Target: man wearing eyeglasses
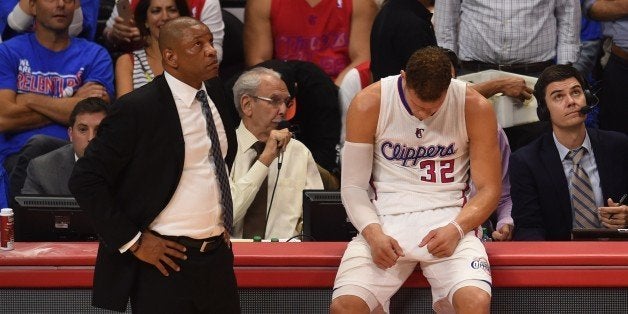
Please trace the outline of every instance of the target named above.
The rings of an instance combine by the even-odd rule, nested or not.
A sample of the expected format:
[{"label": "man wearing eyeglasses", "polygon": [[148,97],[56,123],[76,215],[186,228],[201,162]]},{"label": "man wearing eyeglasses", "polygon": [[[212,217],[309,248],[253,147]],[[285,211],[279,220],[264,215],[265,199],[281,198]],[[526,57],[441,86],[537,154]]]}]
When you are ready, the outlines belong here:
[{"label": "man wearing eyeglasses", "polygon": [[234,208],[234,238],[255,238],[253,237],[287,239],[299,234],[302,228],[302,190],[307,189],[322,189],[323,185],[315,162],[310,151],[301,142],[291,139],[292,135],[286,128],[278,129],[287,109],[292,103],[292,98],[278,72],[262,67],[257,67],[242,74],[233,86],[234,101],[242,121],[236,132],[238,143],[238,149],[230,176],[232,182],[231,186]]}]

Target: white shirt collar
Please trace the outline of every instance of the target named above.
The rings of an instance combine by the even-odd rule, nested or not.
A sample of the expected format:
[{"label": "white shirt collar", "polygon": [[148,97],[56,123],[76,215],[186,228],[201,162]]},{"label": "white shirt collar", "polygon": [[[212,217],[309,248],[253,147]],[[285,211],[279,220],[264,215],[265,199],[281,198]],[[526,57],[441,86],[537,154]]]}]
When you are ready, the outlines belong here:
[{"label": "white shirt collar", "polygon": [[258,140],[245,126],[243,122],[241,122],[236,131],[236,133],[238,144],[238,149],[240,152],[244,152],[251,148],[253,144],[255,144]]},{"label": "white shirt collar", "polygon": [[[166,71],[164,71],[164,76],[170,88],[172,93],[175,100],[181,100],[179,101],[189,109],[194,102],[196,98],[196,94],[198,90],[183,82],[179,80],[170,74]],[[206,88],[204,83],[203,83],[200,90],[207,92]]]},{"label": "white shirt collar", "polygon": [[[555,133],[552,133],[555,145],[556,145],[559,155],[561,161],[565,159],[566,155],[569,153],[570,149],[569,149],[560,143],[557,138]],[[585,131],[585,138],[581,147],[585,147],[586,148],[588,153],[590,154],[592,153],[592,149],[590,139],[588,135],[588,132]]]}]

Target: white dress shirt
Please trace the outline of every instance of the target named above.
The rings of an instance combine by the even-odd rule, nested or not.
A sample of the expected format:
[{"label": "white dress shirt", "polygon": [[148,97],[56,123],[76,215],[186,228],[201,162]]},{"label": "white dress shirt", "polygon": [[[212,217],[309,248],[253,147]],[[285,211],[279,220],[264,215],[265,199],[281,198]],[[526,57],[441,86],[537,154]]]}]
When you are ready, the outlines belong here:
[{"label": "white dress shirt", "polygon": [[[182,82],[164,70],[164,76],[172,94],[180,120],[184,141],[184,162],[182,174],[175,192],[167,205],[150,225],[149,229],[163,235],[178,236],[185,236],[197,239],[202,239],[222,234],[225,229],[223,224],[220,188],[215,172],[215,164],[210,153],[212,144],[206,129],[206,121],[201,109],[200,102],[195,98],[198,90]],[[228,145],[226,133],[219,112],[209,96],[207,98],[221,146],[222,158],[226,156]],[[119,249],[122,253],[129,249],[137,240],[142,233],[138,233],[134,238]],[[204,83],[200,89],[207,93]]]},{"label": "white dress shirt", "polygon": [[487,63],[507,65],[512,64],[532,63],[553,60],[556,56],[558,64],[573,63],[578,59],[580,42],[580,21],[581,15],[579,2],[575,0],[535,0],[513,1],[477,0],[438,0],[435,4],[434,18],[435,32],[439,46],[450,49],[456,52],[461,61],[479,61]]},{"label": "white dress shirt", "polygon": [[[279,178],[277,182],[278,161],[277,157],[268,168],[259,160],[250,168],[251,163],[256,156],[255,150],[251,146],[259,140],[241,123],[236,132],[238,143],[238,151],[235,158],[230,176],[231,181],[231,190],[234,206],[234,223],[233,238],[242,238],[244,217],[266,175],[268,178],[267,217],[268,215],[265,238],[275,238],[286,239],[300,233],[302,228],[302,190],[307,189],[323,189],[323,184],[315,162],[310,151],[300,142],[294,139],[290,140],[283,155],[282,167],[279,171]],[[276,180],[278,185],[274,188]],[[273,197],[272,205],[269,203]]]},{"label": "white dress shirt", "polygon": [[[214,157],[209,155],[211,143],[206,130],[206,121],[201,110],[200,102],[195,98],[198,90],[178,80],[164,71],[166,80],[172,92],[181,123],[185,145],[185,154],[183,170],[181,178],[173,196],[168,204],[150,225],[150,229],[164,235],[185,236],[200,239],[221,234],[225,230],[223,225],[220,188],[216,175]],[[226,135],[222,121],[214,103],[208,98],[209,103],[220,142],[223,158],[227,151],[227,142]],[[206,91],[204,84],[201,89]]]}]

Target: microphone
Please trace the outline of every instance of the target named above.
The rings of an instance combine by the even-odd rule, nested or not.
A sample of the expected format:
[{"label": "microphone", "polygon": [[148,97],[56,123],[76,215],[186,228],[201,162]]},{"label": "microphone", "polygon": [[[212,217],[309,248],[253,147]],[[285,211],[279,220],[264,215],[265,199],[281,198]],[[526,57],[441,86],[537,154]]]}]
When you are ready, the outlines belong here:
[{"label": "microphone", "polygon": [[[282,120],[278,123],[277,128],[279,130],[286,128],[290,128],[291,124],[286,120]],[[278,165],[278,170],[280,170],[282,165],[283,159],[283,152],[284,151],[280,152],[277,165]]]},{"label": "microphone", "polygon": [[286,120],[282,120],[278,123],[277,128],[279,130],[286,128],[290,128],[291,124]]},{"label": "microphone", "polygon": [[586,105],[582,107],[579,111],[579,113],[583,114],[587,114],[592,111],[596,106],[597,108],[597,104],[593,104],[595,105]]}]

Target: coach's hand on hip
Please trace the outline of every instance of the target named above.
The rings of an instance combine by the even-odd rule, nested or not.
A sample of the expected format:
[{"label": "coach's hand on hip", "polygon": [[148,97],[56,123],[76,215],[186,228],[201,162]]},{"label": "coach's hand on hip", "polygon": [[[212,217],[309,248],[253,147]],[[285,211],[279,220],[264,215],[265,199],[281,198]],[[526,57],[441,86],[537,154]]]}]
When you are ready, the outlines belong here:
[{"label": "coach's hand on hip", "polygon": [[176,271],[180,271],[180,267],[174,262],[173,257],[184,260],[188,257],[182,253],[186,251],[185,246],[175,242],[161,238],[148,231],[143,232],[137,249],[132,252],[140,260],[153,265],[165,276],[170,275],[164,264]]}]

